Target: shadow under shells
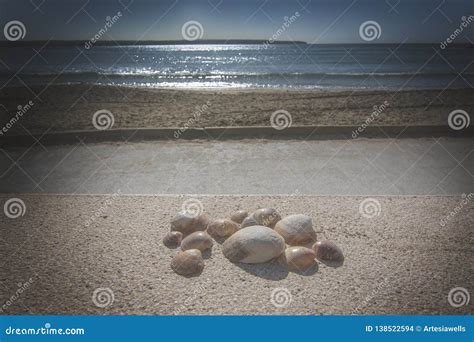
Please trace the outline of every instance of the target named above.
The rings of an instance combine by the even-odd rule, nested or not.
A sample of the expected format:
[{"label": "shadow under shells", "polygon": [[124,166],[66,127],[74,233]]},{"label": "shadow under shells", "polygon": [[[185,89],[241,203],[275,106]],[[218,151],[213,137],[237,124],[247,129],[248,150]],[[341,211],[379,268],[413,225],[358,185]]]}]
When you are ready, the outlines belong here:
[{"label": "shadow under shells", "polygon": [[276,260],[273,260],[268,262],[255,264],[241,263],[233,263],[237,266],[248,273],[253,275],[264,279],[276,281],[285,279],[288,275],[289,271],[284,267]]},{"label": "shadow under shells", "polygon": [[268,262],[262,263],[253,264],[243,263],[232,263],[237,266],[246,272],[252,275],[268,280],[278,281],[286,278],[290,272],[298,274],[304,276],[309,276],[313,275],[317,272],[319,268],[317,263],[313,266],[303,271],[290,271],[276,259]]},{"label": "shadow under shells", "polygon": [[343,266],[344,262],[344,259],[340,260],[332,261],[320,260],[318,261],[324,264],[329,267],[336,268]]}]

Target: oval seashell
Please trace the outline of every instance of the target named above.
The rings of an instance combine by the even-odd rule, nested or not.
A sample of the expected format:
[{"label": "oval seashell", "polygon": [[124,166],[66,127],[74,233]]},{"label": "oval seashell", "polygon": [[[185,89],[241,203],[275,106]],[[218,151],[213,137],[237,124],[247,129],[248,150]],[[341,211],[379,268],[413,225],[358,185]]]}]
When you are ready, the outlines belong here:
[{"label": "oval seashell", "polygon": [[340,262],[344,260],[344,256],[342,250],[334,243],[328,240],[323,241],[318,241],[313,245],[313,249],[316,254],[316,259],[323,261],[333,261]]},{"label": "oval seashell", "polygon": [[235,222],[239,224],[241,224],[246,217],[248,216],[248,212],[243,210],[239,210],[231,215],[230,219]]},{"label": "oval seashell", "polygon": [[303,271],[308,269],[316,264],[316,253],[312,249],[300,246],[293,246],[288,248],[287,248],[281,257],[282,262],[292,271]]},{"label": "oval seashell", "polygon": [[192,249],[180,252],[172,259],[171,263],[171,267],[173,271],[180,275],[189,277],[199,275],[203,271],[204,267],[204,262],[201,251],[196,249]]},{"label": "oval seashell", "polygon": [[193,249],[197,249],[201,251],[202,252],[212,247],[213,245],[213,241],[211,237],[208,233],[202,231],[198,231],[189,235],[182,240],[181,244],[181,248],[183,251]]},{"label": "oval seashell", "polygon": [[300,246],[308,244],[313,242],[317,239],[316,233],[313,228],[312,221],[311,217],[301,214],[297,214],[288,216],[279,221],[275,226],[275,231],[281,235],[285,240],[288,245],[295,246]]},{"label": "oval seashell", "polygon": [[217,238],[221,238],[230,236],[236,232],[239,228],[239,225],[235,222],[231,220],[227,219],[222,219],[220,220],[211,221],[207,228],[207,232],[213,237]]},{"label": "oval seashell", "polygon": [[174,249],[180,246],[182,239],[182,233],[177,231],[171,231],[166,234],[163,239],[163,243],[166,247]]},{"label": "oval seashell", "polygon": [[261,263],[266,262],[281,255],[284,251],[286,246],[283,238],[270,228],[263,226],[250,226],[240,230],[227,239],[223,245],[223,253],[231,262],[254,263]]},{"label": "oval seashell", "polygon": [[203,214],[193,217],[189,216],[182,212],[177,215],[171,220],[171,231],[179,231],[185,236],[197,231],[204,231],[209,223],[209,219],[207,215]]},{"label": "oval seashell", "polygon": [[257,221],[256,221],[254,217],[250,216],[247,216],[242,222],[239,229],[241,229],[252,226],[257,226],[259,225]]},{"label": "oval seashell", "polygon": [[256,220],[259,225],[266,226],[272,228],[274,228],[275,224],[282,219],[280,215],[275,209],[271,208],[262,208],[264,209],[259,209],[254,212],[251,216]]}]

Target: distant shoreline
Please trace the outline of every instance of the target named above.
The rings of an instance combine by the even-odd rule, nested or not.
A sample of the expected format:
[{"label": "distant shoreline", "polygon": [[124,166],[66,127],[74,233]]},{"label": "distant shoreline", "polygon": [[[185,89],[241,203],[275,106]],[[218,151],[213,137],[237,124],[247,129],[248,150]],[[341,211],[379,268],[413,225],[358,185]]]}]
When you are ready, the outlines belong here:
[{"label": "distant shoreline", "polygon": [[[143,41],[123,40],[119,41],[101,40],[94,43],[95,46],[119,46],[134,45],[138,46],[149,45],[261,45],[268,44],[268,40],[258,39],[251,40],[237,39],[231,40],[197,40],[193,41],[181,40],[151,40]],[[83,46],[89,41],[83,40],[53,40],[49,41],[45,40],[32,40],[14,41],[0,40],[0,47],[34,46],[42,45],[57,46]],[[360,46],[364,45],[371,46],[375,45],[382,46],[398,45],[401,43],[347,43],[311,44],[304,41],[288,41],[275,41],[270,44],[273,45],[286,45],[290,44],[307,45],[327,45]],[[434,42],[432,43],[416,43],[402,44],[406,46],[435,45],[439,45],[439,42]],[[449,45],[447,48],[458,46],[466,46],[470,48],[474,48],[474,45],[469,43],[455,43]]]},{"label": "distant shoreline", "polygon": [[[157,41],[153,40],[143,41],[123,40],[121,41],[99,40],[93,44],[99,46],[133,45],[262,45],[269,42],[266,40],[257,39],[253,40],[247,40],[235,39],[233,40],[197,40],[193,41],[181,40],[161,40]],[[33,40],[29,41],[17,41],[13,42],[7,41],[0,41],[0,46],[20,46],[43,45],[47,43],[50,45],[58,45],[73,46],[86,44],[89,41],[81,40],[54,40],[50,41],[42,40]],[[283,44],[294,44],[307,45],[307,43],[303,41],[276,41],[271,43],[276,45]]]}]

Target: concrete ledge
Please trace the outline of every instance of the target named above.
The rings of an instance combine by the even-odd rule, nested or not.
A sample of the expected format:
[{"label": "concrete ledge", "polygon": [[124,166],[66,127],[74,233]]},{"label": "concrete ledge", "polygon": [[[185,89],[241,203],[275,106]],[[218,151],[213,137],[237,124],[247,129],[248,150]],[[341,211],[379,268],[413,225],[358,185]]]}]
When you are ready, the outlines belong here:
[{"label": "concrete ledge", "polygon": [[445,126],[422,125],[424,126],[370,126],[359,132],[360,126],[295,126],[280,130],[265,126],[239,127],[223,127],[191,128],[183,131],[178,128],[162,128],[114,129],[101,131],[97,130],[87,130],[49,133],[44,135],[9,135],[0,137],[0,146],[29,146],[39,139],[42,145],[73,144],[81,140],[86,143],[108,142],[132,142],[156,140],[177,140],[181,139],[188,140],[200,139],[207,140],[254,139],[274,139],[283,140],[287,139],[306,140],[329,140],[363,138],[401,138],[442,137],[474,137],[474,127],[470,127],[457,131]]}]

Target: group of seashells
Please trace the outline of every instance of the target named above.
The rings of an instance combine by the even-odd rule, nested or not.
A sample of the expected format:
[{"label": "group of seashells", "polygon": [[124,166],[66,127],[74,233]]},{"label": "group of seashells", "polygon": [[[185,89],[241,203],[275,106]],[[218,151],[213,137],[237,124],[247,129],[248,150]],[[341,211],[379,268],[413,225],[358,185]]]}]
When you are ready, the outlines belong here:
[{"label": "group of seashells", "polygon": [[257,210],[251,214],[242,210],[236,212],[228,219],[210,220],[206,214],[191,215],[185,212],[180,213],[171,220],[171,229],[163,239],[164,245],[172,249],[181,247],[181,251],[172,258],[171,267],[177,274],[188,277],[200,275],[204,268],[203,253],[211,249],[215,240],[222,244],[223,255],[232,262],[248,263],[253,264],[267,262],[275,258],[290,271],[299,272],[304,272],[317,264],[317,260],[324,262],[342,263],[344,259],[341,249],[335,244],[329,240],[318,241],[311,217],[301,214],[290,215],[282,218],[274,208],[264,208]]}]

